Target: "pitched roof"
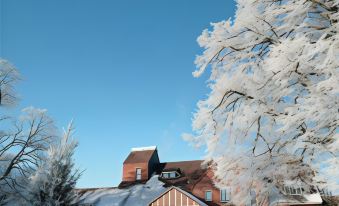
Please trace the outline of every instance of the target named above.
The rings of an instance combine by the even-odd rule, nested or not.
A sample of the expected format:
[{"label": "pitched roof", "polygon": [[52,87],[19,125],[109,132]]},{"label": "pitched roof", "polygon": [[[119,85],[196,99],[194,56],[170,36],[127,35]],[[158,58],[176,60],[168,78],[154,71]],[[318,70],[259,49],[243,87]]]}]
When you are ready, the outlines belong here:
[{"label": "pitched roof", "polygon": [[157,151],[156,147],[145,147],[141,148],[132,148],[131,152],[128,156],[124,162],[124,164],[133,163],[145,163],[149,162],[149,161],[154,153],[155,153],[155,151],[157,156]]},{"label": "pitched roof", "polygon": [[334,205],[339,203],[339,196],[322,196],[322,197],[324,204],[329,205]]},{"label": "pitched roof", "polygon": [[272,188],[272,190],[269,198],[270,200],[270,205],[278,205],[286,203],[293,205],[303,205],[308,204],[317,205],[321,205],[322,203],[322,199],[319,193],[307,194],[308,193],[301,195],[287,195],[282,193],[276,188]]},{"label": "pitched roof", "polygon": [[170,162],[160,163],[163,164],[163,169],[161,170],[169,170],[173,168],[181,168],[179,169],[187,174],[191,174],[198,170],[201,170],[202,168],[202,166],[203,160],[194,160],[192,161],[184,161],[174,162]]},{"label": "pitched roof", "polygon": [[83,189],[78,189],[77,191],[78,195],[76,201],[79,201],[80,205],[84,204],[93,205],[108,205],[131,206],[143,206],[147,205],[153,199],[163,193],[167,188],[163,187],[164,183],[158,180],[158,176],[154,176],[144,184],[137,184],[127,188],[122,189],[114,188],[105,188]]},{"label": "pitched roof", "polygon": [[204,177],[207,170],[207,168],[202,165],[203,161],[201,160],[196,160],[192,161],[170,162],[165,163],[161,163],[159,168],[160,172],[163,171],[167,171],[171,169],[180,168],[181,176],[177,178],[169,179],[161,178],[160,176],[160,180],[164,182],[168,186],[175,186],[180,187],[185,190],[189,192],[193,189],[196,183],[200,181],[202,177]]}]

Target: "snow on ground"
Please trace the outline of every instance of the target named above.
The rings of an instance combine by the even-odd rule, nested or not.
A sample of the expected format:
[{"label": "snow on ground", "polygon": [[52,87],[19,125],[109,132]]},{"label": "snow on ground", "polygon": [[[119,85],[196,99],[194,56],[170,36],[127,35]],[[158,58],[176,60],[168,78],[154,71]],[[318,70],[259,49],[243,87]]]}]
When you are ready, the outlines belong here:
[{"label": "snow on ground", "polygon": [[167,189],[163,187],[164,183],[158,180],[158,176],[154,176],[145,184],[141,184],[135,185],[125,189],[111,188],[90,189],[80,195],[79,199],[81,204],[92,204],[96,206],[143,206],[148,205],[151,201],[157,197]]}]

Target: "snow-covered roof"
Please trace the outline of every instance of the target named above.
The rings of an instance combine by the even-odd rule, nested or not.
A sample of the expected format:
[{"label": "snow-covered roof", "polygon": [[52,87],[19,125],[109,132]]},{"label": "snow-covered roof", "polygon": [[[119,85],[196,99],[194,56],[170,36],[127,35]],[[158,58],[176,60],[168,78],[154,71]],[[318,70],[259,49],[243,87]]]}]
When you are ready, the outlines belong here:
[{"label": "snow-covered roof", "polygon": [[277,205],[281,205],[279,204],[286,203],[296,205],[315,204],[315,205],[322,204],[322,202],[323,202],[320,194],[318,193],[311,194],[295,195],[285,195],[281,193],[275,188],[274,188],[270,197],[270,206]]},{"label": "snow-covered roof", "polygon": [[125,189],[111,188],[102,188],[87,190],[78,189],[78,196],[80,203],[80,205],[91,204],[98,206],[108,206],[106,205],[115,206],[145,206],[155,198],[168,189],[164,187],[164,183],[158,180],[158,175],[154,176],[144,184],[138,184]]},{"label": "snow-covered roof", "polygon": [[142,147],[132,148],[131,150],[132,152],[139,151],[155,150],[156,150],[156,146],[148,146],[146,147]]},{"label": "snow-covered roof", "polygon": [[314,204],[318,204],[316,203],[320,204],[322,203],[322,199],[320,194],[318,193],[314,193],[316,194],[307,194],[303,195],[304,197],[307,201],[309,203]]},{"label": "snow-covered roof", "polygon": [[151,147],[147,147],[133,148],[127,158],[125,159],[124,164],[137,163],[147,163],[151,160],[154,155],[156,155],[156,157],[155,157],[158,161],[159,163],[159,158],[157,152],[156,146],[149,146]]}]

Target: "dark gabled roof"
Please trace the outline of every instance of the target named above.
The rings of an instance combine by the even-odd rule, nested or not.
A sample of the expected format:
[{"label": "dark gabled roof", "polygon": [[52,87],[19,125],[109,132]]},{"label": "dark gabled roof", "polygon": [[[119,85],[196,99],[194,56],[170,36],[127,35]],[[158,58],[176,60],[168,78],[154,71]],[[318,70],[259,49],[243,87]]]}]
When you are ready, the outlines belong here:
[{"label": "dark gabled roof", "polygon": [[93,192],[97,190],[105,190],[116,189],[119,187],[100,187],[96,188],[77,188],[74,190],[77,194],[81,196],[82,195],[87,192]]},{"label": "dark gabled roof", "polygon": [[185,173],[190,174],[197,170],[201,170],[202,168],[202,166],[203,160],[195,160],[191,161],[186,161],[172,162],[160,163],[163,164],[163,171],[167,171],[174,168],[178,168]]},{"label": "dark gabled roof", "polygon": [[124,164],[135,163],[148,163],[150,159],[151,159],[153,154],[157,156],[158,159],[157,149],[156,148],[146,149],[142,149],[138,150],[137,148],[135,149],[133,151],[133,149],[124,162]]},{"label": "dark gabled roof", "polygon": [[119,189],[125,189],[135,185],[142,184],[147,184],[145,183],[149,180],[141,180],[139,181],[132,181],[134,182],[128,181],[122,181],[118,186]]},{"label": "dark gabled roof", "polygon": [[192,161],[186,161],[174,162],[160,163],[159,166],[159,173],[170,170],[174,168],[180,168],[181,174],[180,178],[166,179],[159,177],[160,180],[164,182],[166,186],[175,186],[180,187],[185,190],[189,192],[193,189],[196,183],[200,181],[200,180],[205,174],[207,170],[207,168],[201,164],[204,162],[201,160],[196,160]]},{"label": "dark gabled roof", "polygon": [[322,196],[323,201],[323,205],[335,206],[339,205],[339,196]]},{"label": "dark gabled roof", "polygon": [[167,169],[163,169],[162,172],[179,172],[177,173],[181,174],[181,169],[179,168],[165,168]]}]

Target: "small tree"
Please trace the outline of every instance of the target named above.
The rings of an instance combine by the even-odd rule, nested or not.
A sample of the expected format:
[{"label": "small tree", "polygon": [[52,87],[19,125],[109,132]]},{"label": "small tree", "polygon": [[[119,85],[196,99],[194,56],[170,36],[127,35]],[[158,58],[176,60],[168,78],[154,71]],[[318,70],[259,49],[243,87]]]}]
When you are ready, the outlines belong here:
[{"label": "small tree", "polygon": [[211,92],[205,100],[200,101],[193,122],[194,135],[184,135],[184,138],[196,144],[207,146],[207,159],[214,159],[215,182],[220,186],[228,185],[239,189],[231,198],[237,204],[247,202],[251,188],[257,188],[257,198],[259,202],[264,202],[276,186],[281,190],[287,181],[300,182],[309,192],[313,184],[338,190],[338,170],[339,142],[338,138],[339,104],[339,0],[238,0],[235,19],[213,24],[213,31],[205,30],[198,40],[199,44],[205,49],[204,53],[195,60],[199,69],[193,73],[196,77],[201,75],[208,66],[212,69],[209,85]]},{"label": "small tree", "polygon": [[32,205],[41,206],[67,206],[76,204],[75,199],[76,195],[74,190],[76,183],[80,176],[79,170],[74,170],[74,163],[72,157],[77,146],[77,142],[72,139],[73,128],[71,123],[61,139],[59,144],[53,145],[49,148],[47,157],[43,161],[41,165],[34,175],[30,179],[30,183],[27,188],[28,194],[28,200]]}]

